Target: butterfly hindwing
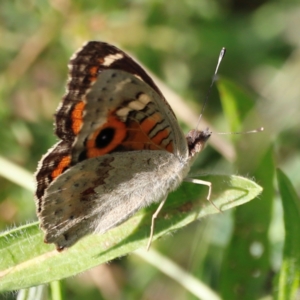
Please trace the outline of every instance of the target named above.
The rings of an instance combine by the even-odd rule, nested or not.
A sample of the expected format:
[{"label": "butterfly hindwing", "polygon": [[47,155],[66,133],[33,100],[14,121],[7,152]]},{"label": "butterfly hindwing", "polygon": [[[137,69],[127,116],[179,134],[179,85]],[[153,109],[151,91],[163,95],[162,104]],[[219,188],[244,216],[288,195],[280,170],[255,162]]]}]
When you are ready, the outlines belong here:
[{"label": "butterfly hindwing", "polygon": [[103,233],[123,222],[140,209],[163,198],[169,191],[175,189],[186,174],[180,176],[183,166],[179,159],[174,159],[174,155],[165,151],[155,151],[145,150],[120,153],[92,158],[77,164],[61,175],[59,179],[51,183],[46,192],[42,211],[40,215],[41,226],[46,232],[45,239],[46,243],[55,243],[59,250],[70,246],[86,234],[94,232]]}]

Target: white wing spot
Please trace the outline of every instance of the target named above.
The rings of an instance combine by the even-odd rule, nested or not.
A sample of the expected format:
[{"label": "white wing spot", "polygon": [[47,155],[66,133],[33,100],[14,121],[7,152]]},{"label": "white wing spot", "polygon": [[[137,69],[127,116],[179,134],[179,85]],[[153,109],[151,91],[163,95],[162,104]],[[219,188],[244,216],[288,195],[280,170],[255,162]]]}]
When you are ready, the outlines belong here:
[{"label": "white wing spot", "polygon": [[123,58],[125,56],[121,53],[117,53],[115,54],[111,54],[105,57],[104,60],[103,65],[105,66],[109,66],[115,61]]},{"label": "white wing spot", "polygon": [[133,74],[135,77],[144,82],[144,81],[139,75],[135,74]]},{"label": "white wing spot", "polygon": [[131,110],[131,109],[127,107],[124,107],[120,109],[116,112],[117,116],[118,116],[122,119],[126,119],[126,118],[128,114]]},{"label": "white wing spot", "polygon": [[134,110],[135,111],[139,111],[144,109],[149,102],[151,102],[151,98],[147,95],[143,94],[137,100],[129,102],[127,106],[119,109],[116,113],[121,119],[126,119],[129,113]]},{"label": "white wing spot", "polygon": [[151,103],[151,97],[150,99],[149,95],[143,93],[139,96],[138,100],[145,105],[143,106],[145,107],[150,101]]},{"label": "white wing spot", "polygon": [[138,100],[134,101],[131,101],[128,106],[130,108],[133,110],[141,110],[145,108],[146,104],[145,104],[142,102]]}]

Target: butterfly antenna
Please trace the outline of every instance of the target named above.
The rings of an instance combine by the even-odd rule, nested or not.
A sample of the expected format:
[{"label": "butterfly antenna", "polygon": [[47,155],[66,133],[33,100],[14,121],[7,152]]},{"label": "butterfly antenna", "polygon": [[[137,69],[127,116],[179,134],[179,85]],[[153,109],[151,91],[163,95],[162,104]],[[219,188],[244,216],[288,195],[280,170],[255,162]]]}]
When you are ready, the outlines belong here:
[{"label": "butterfly antenna", "polygon": [[256,133],[264,131],[264,127],[261,127],[253,130],[238,132],[218,132],[217,134],[223,135],[228,134],[247,134]]},{"label": "butterfly antenna", "polygon": [[205,107],[210,95],[212,88],[213,85],[217,78],[217,74],[220,64],[222,60],[225,55],[226,51],[226,48],[223,47],[220,52],[219,56],[218,61],[215,72],[214,73],[212,81],[205,98],[201,111],[200,115],[197,122],[196,129],[197,131],[201,120]]}]

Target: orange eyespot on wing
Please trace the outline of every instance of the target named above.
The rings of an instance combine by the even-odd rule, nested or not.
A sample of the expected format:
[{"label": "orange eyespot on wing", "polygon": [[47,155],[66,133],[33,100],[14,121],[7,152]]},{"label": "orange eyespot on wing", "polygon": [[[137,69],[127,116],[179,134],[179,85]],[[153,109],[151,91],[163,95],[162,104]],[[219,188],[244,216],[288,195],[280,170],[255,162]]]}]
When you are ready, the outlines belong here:
[{"label": "orange eyespot on wing", "polygon": [[170,136],[171,134],[171,129],[167,123],[164,120],[159,112],[155,112],[150,116],[144,117],[140,120],[134,115],[138,112],[131,112],[127,121],[122,121],[116,113],[116,111],[111,111],[107,117],[107,122],[100,127],[93,133],[89,137],[86,142],[86,150],[81,155],[81,160],[83,159],[95,157],[114,152],[141,150],[165,150],[172,153],[173,151],[173,142]]},{"label": "orange eyespot on wing", "polygon": [[86,151],[86,156],[89,158],[104,155],[111,152],[120,145],[126,136],[126,124],[121,121],[112,113],[108,117],[106,123],[102,125],[99,129],[95,131],[87,141],[86,146],[87,150]]}]

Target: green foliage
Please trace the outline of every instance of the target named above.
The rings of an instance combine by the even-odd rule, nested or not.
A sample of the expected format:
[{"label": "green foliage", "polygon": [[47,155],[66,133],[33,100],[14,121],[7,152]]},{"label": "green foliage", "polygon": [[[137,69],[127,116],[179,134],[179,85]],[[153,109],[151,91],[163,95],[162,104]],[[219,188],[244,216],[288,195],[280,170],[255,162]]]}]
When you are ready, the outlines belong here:
[{"label": "green foliage", "polygon": [[[76,245],[60,253],[56,251],[54,245],[47,245],[43,243],[43,237],[41,231],[36,223],[20,227],[6,232],[0,236],[0,254],[2,258],[0,266],[1,271],[0,275],[1,279],[0,291],[24,288],[72,276],[98,265],[129,253],[141,247],[146,247],[149,236],[149,226],[152,216],[158,205],[153,205],[144,213],[138,213],[120,226],[102,235],[92,235],[84,239]],[[195,185],[184,183],[176,193],[171,193],[162,213],[158,217],[155,224],[155,231],[154,240],[163,235],[187,225],[201,217],[219,212],[205,198],[205,188],[200,189]],[[205,178],[214,185],[214,192],[211,200],[224,211],[233,207],[244,203],[254,198],[261,193],[261,187],[249,180],[241,177],[231,176],[216,176]],[[77,261],[80,256],[80,263]]]},{"label": "green foliage", "polygon": [[[223,267],[221,275],[223,279],[221,282],[221,292],[224,299],[253,299],[253,295],[263,296],[264,292],[264,286],[266,282],[270,268],[270,256],[268,232],[271,220],[274,195],[273,181],[275,168],[273,158],[273,151],[271,147],[259,161],[251,160],[251,164],[256,164],[255,169],[252,166],[254,178],[265,188],[257,200],[244,206],[238,208],[235,212],[233,233],[223,261]],[[225,112],[233,130],[239,130],[242,126],[242,121],[253,107],[248,95],[247,95],[233,84],[226,81],[220,84],[223,96],[221,99]],[[247,169],[244,165],[245,155],[249,158],[248,149],[243,153],[241,148],[236,161],[238,170]],[[237,149],[239,145],[239,141],[236,141]],[[251,224],[251,230],[249,230],[249,224]]]},{"label": "green foliage", "polygon": [[300,226],[299,222],[300,218],[300,200],[287,176],[280,170],[277,170],[277,177],[279,190],[282,201],[284,213],[285,237],[282,266],[280,272],[277,277],[277,281],[274,289],[275,299],[281,300],[282,299],[297,299],[299,294],[300,282],[300,254],[299,250],[300,246],[300,241],[299,232]]},{"label": "green foliage", "polygon": [[[200,280],[224,299],[257,299],[273,295],[277,299],[291,299],[299,290],[299,226],[300,154],[299,131],[300,91],[297,82],[300,65],[299,46],[299,3],[295,1],[270,1],[250,3],[242,1],[153,1],[47,1],[28,0],[24,1],[0,1],[0,31],[1,35],[0,66],[0,230],[4,231],[0,236],[0,291],[15,289],[70,276],[103,262],[123,255],[145,245],[148,236],[150,216],[155,206],[142,211],[120,227],[98,238],[88,237],[64,253],[57,253],[51,245],[43,245],[41,231],[31,223],[36,218],[32,187],[33,181],[24,169],[33,174],[39,159],[56,140],[53,134],[53,114],[64,92],[69,56],[87,40],[100,40],[115,44],[135,55],[169,87],[176,92],[175,96],[163,87],[163,91],[185,129],[194,127],[214,71],[219,51],[224,45],[228,50],[220,68],[217,89],[213,88],[200,128],[207,126],[213,129],[213,135],[207,148],[200,155],[192,170],[193,174],[208,173],[213,183],[213,193],[219,192],[220,198],[214,198],[214,203],[220,205],[239,196],[228,188],[233,185],[249,192],[258,185],[247,179],[233,175],[241,175],[251,179],[264,189],[255,200],[236,208],[212,215],[217,210],[204,200],[207,187],[194,187],[188,182],[170,196],[156,225],[156,237],[165,236],[152,244],[152,249],[156,249],[173,263],[181,266],[192,278]],[[176,281],[175,271],[167,264],[151,265],[134,254],[108,264],[103,264],[83,274],[51,284],[50,295],[53,299],[159,299],[193,299],[200,296],[180,280]],[[206,218],[187,226],[195,212],[178,213],[178,208],[190,200],[197,205],[206,204],[199,212]],[[265,132],[255,134],[223,136],[215,132],[252,130],[264,126]],[[45,287],[33,290],[23,290],[18,297],[38,299],[45,293]],[[118,241],[123,238],[120,247],[114,246],[103,254],[103,242]],[[241,197],[238,203],[231,203],[230,208],[248,201],[254,196],[248,193],[248,198]],[[276,167],[280,167],[286,175],[279,171],[276,185],[274,177]],[[4,294],[5,299],[16,299],[14,294]],[[163,234],[182,227],[171,236]],[[178,95],[185,99],[181,103]]]}]

